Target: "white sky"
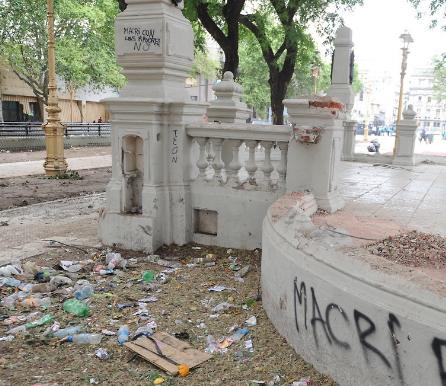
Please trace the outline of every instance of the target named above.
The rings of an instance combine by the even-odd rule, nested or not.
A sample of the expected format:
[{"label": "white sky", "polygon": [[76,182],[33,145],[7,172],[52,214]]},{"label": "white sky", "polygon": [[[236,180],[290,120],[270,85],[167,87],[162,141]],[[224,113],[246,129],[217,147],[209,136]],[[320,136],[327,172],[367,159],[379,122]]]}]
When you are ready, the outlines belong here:
[{"label": "white sky", "polygon": [[355,60],[358,64],[360,70],[368,70],[373,73],[387,71],[398,76],[401,63],[401,43],[399,36],[407,29],[415,41],[409,46],[408,71],[409,75],[415,67],[429,67],[433,56],[446,51],[446,46],[444,42],[446,38],[446,33],[437,28],[429,30],[429,18],[417,20],[417,12],[407,0],[364,0],[364,5],[356,7],[353,11],[344,14],[345,25],[352,29],[355,54]]}]

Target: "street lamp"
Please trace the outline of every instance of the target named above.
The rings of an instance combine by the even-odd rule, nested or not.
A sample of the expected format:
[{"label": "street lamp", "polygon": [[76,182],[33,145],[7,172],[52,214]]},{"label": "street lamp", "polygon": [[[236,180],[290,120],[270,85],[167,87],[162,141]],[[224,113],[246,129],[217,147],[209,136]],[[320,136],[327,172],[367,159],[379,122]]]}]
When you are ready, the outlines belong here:
[{"label": "street lamp", "polygon": [[315,96],[317,93],[317,87],[318,79],[320,76],[320,69],[316,62],[315,62],[312,67],[311,70],[311,74],[313,81],[313,92]]},{"label": "street lamp", "polygon": [[407,59],[409,51],[408,48],[409,44],[413,42],[413,37],[406,31],[399,37],[403,43],[402,49],[401,47],[402,53],[402,58],[400,78],[400,86],[398,108],[396,120],[396,132],[394,149],[393,153],[395,154],[397,144],[399,140],[399,133],[398,124],[401,119],[402,110],[403,106],[403,96],[404,78],[406,74],[407,64]]},{"label": "street lamp", "polygon": [[66,173],[67,165],[64,155],[64,127],[61,122],[60,117],[61,110],[58,104],[55,64],[55,45],[54,22],[54,0],[47,0],[48,41],[48,104],[46,109],[48,113],[47,122],[43,127],[45,134],[45,140],[47,153],[43,167],[47,176],[56,176]]}]

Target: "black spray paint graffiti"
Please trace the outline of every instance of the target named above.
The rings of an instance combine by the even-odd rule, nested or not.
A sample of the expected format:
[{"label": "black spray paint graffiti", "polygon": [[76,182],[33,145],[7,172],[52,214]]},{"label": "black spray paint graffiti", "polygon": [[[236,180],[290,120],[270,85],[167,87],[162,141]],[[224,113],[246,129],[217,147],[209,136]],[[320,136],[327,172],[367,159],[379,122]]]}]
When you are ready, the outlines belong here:
[{"label": "black spray paint graffiti", "polygon": [[171,151],[170,151],[172,163],[177,163],[178,159],[178,146],[177,142],[178,136],[178,130],[174,129],[173,131],[172,144]]},{"label": "black spray paint graffiti", "polygon": [[[376,325],[370,317],[354,308],[353,315],[355,329],[357,337],[357,342],[361,345],[365,360],[368,364],[370,355],[377,357],[386,368],[395,371],[401,385],[405,386],[405,383],[400,354],[398,349],[400,342],[397,337],[397,331],[401,333],[402,327],[400,321],[393,313],[389,313],[387,323],[393,356],[391,360],[377,347],[369,341],[377,331]],[[312,311],[310,323],[316,346],[319,347],[319,343],[318,333],[322,332],[326,339],[326,342],[330,345],[335,345],[346,350],[351,350],[351,345],[355,343],[343,340],[340,334],[341,331],[334,332],[331,320],[332,311],[335,311],[341,315],[347,328],[351,329],[350,321],[346,313],[341,306],[335,303],[329,303],[325,309],[325,319],[318,302],[314,288],[310,286],[311,298],[311,309]],[[308,310],[307,287],[304,281],[299,282],[296,277],[293,284],[294,302],[294,315],[296,331],[302,333],[301,327],[298,321],[303,317],[305,331],[308,330]],[[432,350],[437,360],[441,385],[446,386],[446,340],[434,338],[432,342]],[[444,356],[442,349],[445,350]]]}]

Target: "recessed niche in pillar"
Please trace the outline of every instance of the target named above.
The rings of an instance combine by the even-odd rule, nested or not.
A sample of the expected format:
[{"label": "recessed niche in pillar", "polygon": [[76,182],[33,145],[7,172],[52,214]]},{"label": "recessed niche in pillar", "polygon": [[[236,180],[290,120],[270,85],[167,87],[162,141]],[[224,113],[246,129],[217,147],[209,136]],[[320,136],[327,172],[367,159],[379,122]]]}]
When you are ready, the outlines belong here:
[{"label": "recessed niche in pillar", "polygon": [[218,212],[210,210],[202,209],[194,209],[194,232],[203,234],[212,235],[217,235],[218,225]]},{"label": "recessed niche in pillar", "polygon": [[144,174],[144,141],[140,136],[129,135],[122,138],[122,171],[125,185],[123,196],[124,207],[123,209],[125,213],[129,213],[138,214],[142,213],[142,194]]}]

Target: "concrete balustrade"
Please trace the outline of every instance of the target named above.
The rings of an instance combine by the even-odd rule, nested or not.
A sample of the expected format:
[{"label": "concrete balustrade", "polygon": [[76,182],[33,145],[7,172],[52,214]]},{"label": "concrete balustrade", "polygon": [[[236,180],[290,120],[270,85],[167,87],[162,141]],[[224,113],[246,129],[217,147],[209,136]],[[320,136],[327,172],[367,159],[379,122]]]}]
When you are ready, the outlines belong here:
[{"label": "concrete balustrade", "polygon": [[407,109],[402,112],[403,118],[397,125],[397,133],[395,155],[392,163],[396,165],[409,166],[415,165],[415,158],[414,153],[416,137],[416,132],[418,125],[415,119],[416,113],[413,109],[413,105],[409,105]]}]

